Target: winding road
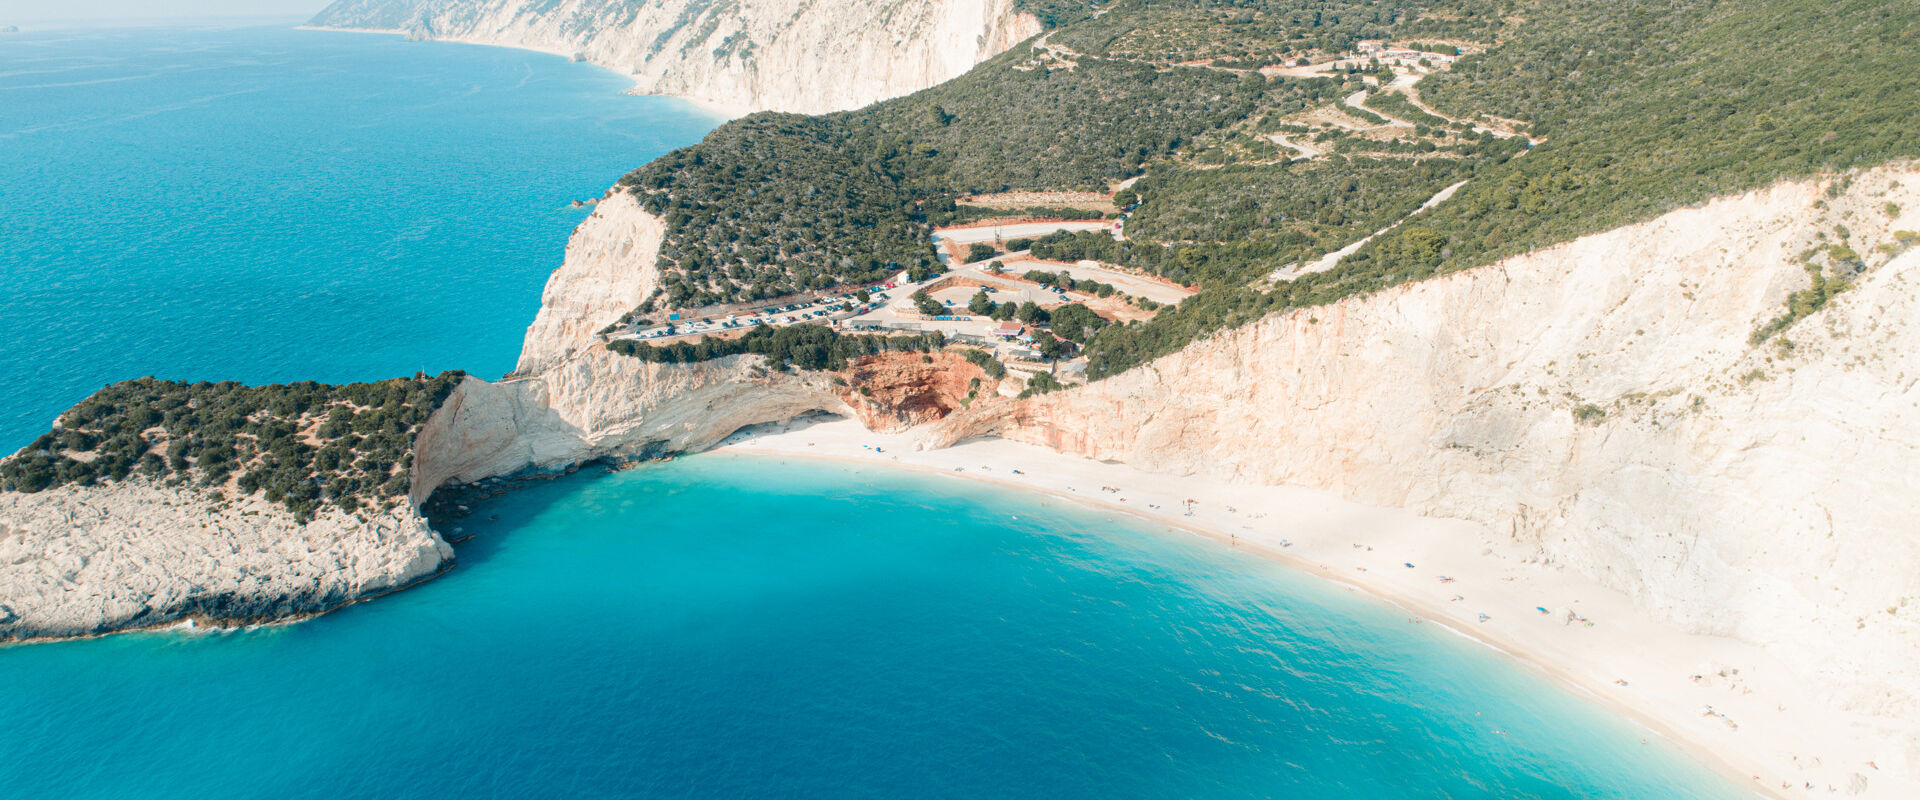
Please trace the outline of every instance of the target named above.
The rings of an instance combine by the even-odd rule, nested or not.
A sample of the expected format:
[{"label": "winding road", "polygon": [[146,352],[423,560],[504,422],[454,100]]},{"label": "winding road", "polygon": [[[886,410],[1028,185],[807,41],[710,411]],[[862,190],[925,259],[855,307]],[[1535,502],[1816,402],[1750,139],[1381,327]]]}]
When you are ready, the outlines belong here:
[{"label": "winding road", "polygon": [[1294,279],[1304,275],[1330,270],[1344,258],[1356,252],[1376,237],[1394,229],[1409,219],[1435,207],[1451,198],[1468,181],[1462,180],[1439,191],[1406,216],[1372,233],[1361,239],[1305,265],[1288,265],[1275,270],[1268,277],[1269,283],[1277,283]]}]

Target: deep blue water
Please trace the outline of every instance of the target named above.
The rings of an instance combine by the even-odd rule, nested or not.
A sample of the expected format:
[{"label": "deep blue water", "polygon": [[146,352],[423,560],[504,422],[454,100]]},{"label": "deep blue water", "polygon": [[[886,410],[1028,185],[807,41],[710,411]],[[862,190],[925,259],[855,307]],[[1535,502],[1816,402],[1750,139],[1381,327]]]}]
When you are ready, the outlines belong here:
[{"label": "deep blue water", "polygon": [[150,374],[187,379],[351,381],[460,368],[491,378],[510,369],[546,276],[562,259],[568,231],[587,214],[570,201],[598,196],[623,173],[710,130],[719,120],[679,101],[622,95],[629,83],[606,71],[543,54],[455,44],[408,43],[391,36],[258,28],[237,30],[152,29],[9,34],[0,39],[0,342],[10,377],[0,384],[0,452],[11,452],[45,430],[54,416],[107,382]]},{"label": "deep blue water", "polygon": [[[295,625],[215,634],[156,633],[0,649],[0,798],[880,797],[885,798],[1723,798],[1741,793],[1635,727],[1485,649],[1326,584],[1211,543],[1048,500],[940,477],[752,457],[702,456],[611,475],[581,473],[483,504],[464,522],[457,569],[418,588]],[[348,380],[460,366],[488,375],[505,371],[578,211],[566,208],[653,154],[696,137],[715,122],[673,102],[619,96],[620,79],[542,55],[325,32],[151,31],[10,37],[0,52],[0,343],[13,374],[0,390],[0,447],[16,447],[98,383],[139,374],[200,378]]]}]

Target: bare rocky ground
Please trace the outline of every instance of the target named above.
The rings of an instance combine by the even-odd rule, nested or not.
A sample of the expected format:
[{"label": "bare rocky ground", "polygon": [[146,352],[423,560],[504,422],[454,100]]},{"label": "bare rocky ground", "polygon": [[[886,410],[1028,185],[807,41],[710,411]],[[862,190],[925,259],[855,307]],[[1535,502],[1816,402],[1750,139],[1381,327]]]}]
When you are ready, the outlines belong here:
[{"label": "bare rocky ground", "polygon": [[434,574],[452,563],[453,551],[409,505],[361,518],[331,508],[304,526],[283,506],[256,496],[220,498],[199,489],[130,481],[103,487],[63,486],[32,494],[0,493],[0,641],[85,636],[192,621],[218,625],[243,625],[314,614],[403,587]]}]

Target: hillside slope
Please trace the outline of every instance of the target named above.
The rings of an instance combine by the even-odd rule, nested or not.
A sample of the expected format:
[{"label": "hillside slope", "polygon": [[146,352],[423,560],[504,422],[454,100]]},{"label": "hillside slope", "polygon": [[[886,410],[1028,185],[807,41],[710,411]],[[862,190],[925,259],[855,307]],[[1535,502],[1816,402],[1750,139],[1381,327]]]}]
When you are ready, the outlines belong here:
[{"label": "hillside slope", "polygon": [[[1353,500],[1476,522],[1548,568],[1566,570],[1622,592],[1647,614],[1689,632],[1754,643],[1817,689],[1828,709],[1802,712],[1839,732],[1817,753],[1776,754],[1782,764],[1823,755],[1835,781],[1871,776],[1867,797],[1900,797],[1920,759],[1920,576],[1920,546],[1909,533],[1920,508],[1920,324],[1920,167],[1901,164],[1737,194],[1487,266],[1263,318],[1108,379],[1023,400],[989,399],[918,428],[927,447],[996,436],[1164,474],[1209,476],[1241,484],[1321,487]],[[767,371],[748,356],[688,364],[643,363],[579,337],[633,295],[629,280],[597,265],[601,243],[579,238],[547,295],[598,317],[568,323],[557,305],[527,343],[531,375],[493,385],[470,380],[423,438],[416,493],[444,479],[469,481],[530,467],[552,469],[594,458],[702,449],[742,426],[821,411],[856,417],[820,373]],[[1863,260],[1825,305],[1779,323],[1812,281],[1808,261],[1831,258],[1841,229]],[[1880,742],[1863,755],[1831,742]]]},{"label": "hillside slope", "polygon": [[322,27],[404,31],[409,37],[522,47],[577,57],[633,77],[637,92],[678,96],[737,112],[775,110],[814,113],[853,108],[931,86],[963,73],[973,65],[1041,31],[1035,16],[1014,10],[1014,0],[676,0],[646,4],[635,0],[338,0],[317,14],[309,24]]},{"label": "hillside slope", "polygon": [[[995,435],[1162,473],[1212,476],[1242,483],[1323,487],[1355,500],[1479,522],[1555,564],[1627,593],[1644,609],[1694,632],[1734,637],[1763,646],[1816,680],[1835,705],[1886,721],[1920,719],[1920,542],[1912,535],[1920,494],[1920,246],[1920,171],[1910,165],[1750,192],[1473,270],[1263,319],[1104,381],[951,420],[936,442]],[[1753,340],[1810,283],[1803,253],[1827,240],[1836,226],[1845,226],[1869,263],[1830,303],[1758,345]],[[1920,763],[1920,741],[1908,726],[1906,760]]]}]

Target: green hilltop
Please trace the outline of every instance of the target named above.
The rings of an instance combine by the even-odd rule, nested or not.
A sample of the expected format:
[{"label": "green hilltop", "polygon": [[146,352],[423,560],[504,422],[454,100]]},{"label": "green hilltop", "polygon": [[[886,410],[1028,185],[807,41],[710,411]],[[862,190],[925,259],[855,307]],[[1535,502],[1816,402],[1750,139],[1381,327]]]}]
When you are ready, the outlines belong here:
[{"label": "green hilltop", "polygon": [[[761,298],[873,279],[898,269],[935,270],[929,228],[979,210],[953,204],[964,195],[1010,190],[1105,190],[1121,179],[1140,178],[1122,200],[1142,199],[1121,243],[1099,234],[1055,234],[1035,245],[1048,258],[1097,258],[1201,287],[1201,293],[1147,321],[1105,328],[1088,343],[1089,377],[1108,376],[1179,348],[1194,338],[1288,308],[1309,306],[1478,265],[1774,181],[1920,155],[1913,114],[1920,105],[1920,9],[1863,0],[1548,0],[1485,2],[1128,0],[1094,12],[1054,14],[1060,26],[941,86],[859,110],[813,117],[757,113],[628,175],[621,186],[668,220],[663,291],[647,305],[682,307]],[[1322,77],[1288,74],[1292,59],[1319,61],[1378,40],[1461,57],[1412,85],[1418,96],[1368,86],[1411,77],[1369,64]],[[1463,183],[1454,197],[1368,243],[1327,271],[1271,282],[1274,270],[1311,261],[1404,218],[1442,187]],[[1308,159],[1281,138],[1319,151]],[[1360,108],[1342,101],[1370,89]]]}]

